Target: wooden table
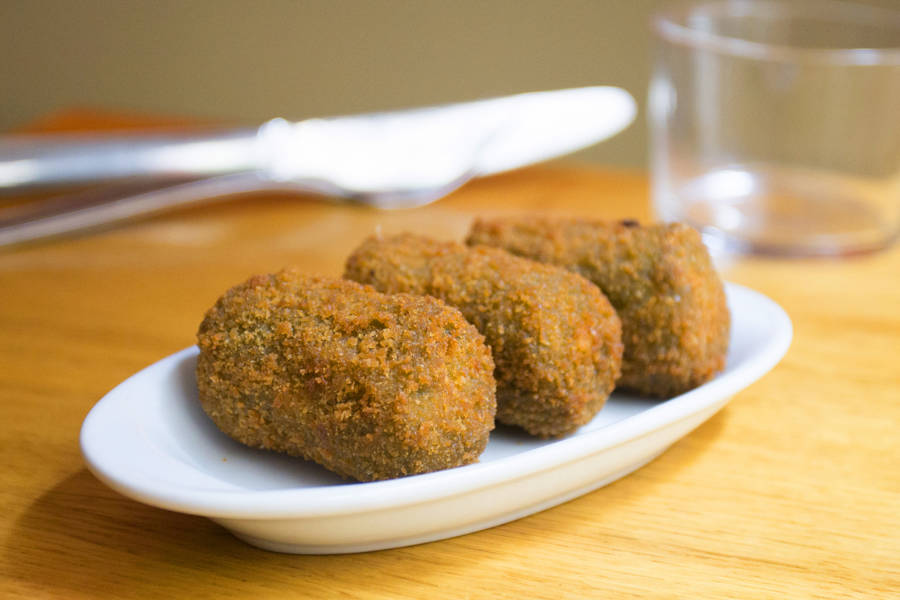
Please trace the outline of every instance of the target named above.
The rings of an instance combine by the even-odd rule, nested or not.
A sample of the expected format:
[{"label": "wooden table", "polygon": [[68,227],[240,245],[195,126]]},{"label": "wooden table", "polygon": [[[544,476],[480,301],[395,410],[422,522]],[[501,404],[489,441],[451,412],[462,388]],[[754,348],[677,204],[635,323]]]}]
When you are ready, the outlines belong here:
[{"label": "wooden table", "polygon": [[[889,597],[900,592],[900,245],[879,254],[843,260],[742,259],[727,269],[726,278],[766,293],[788,311],[796,328],[793,344],[782,363],[717,415],[649,465],[618,482],[553,509],[493,529],[430,544],[357,555],[321,556],[280,555],[251,548],[205,518],[177,514],[139,504],[108,489],[86,470],[78,448],[79,427],[88,410],[107,391],[133,372],[191,343],[203,313],[225,289],[250,275],[294,264],[311,273],[340,275],[344,256],[378,226],[386,233],[412,230],[443,238],[461,238],[475,215],[499,215],[538,211],[609,218],[649,218],[647,181],[644,174],[554,164],[477,181],[428,208],[388,213],[290,196],[253,197],[179,211],[95,234],[0,251],[0,442],[4,463],[0,500],[2,539],[1,596],[35,598],[227,598],[343,597],[347,598],[770,597]],[[127,124],[134,120],[70,112],[42,123],[44,129]]]}]

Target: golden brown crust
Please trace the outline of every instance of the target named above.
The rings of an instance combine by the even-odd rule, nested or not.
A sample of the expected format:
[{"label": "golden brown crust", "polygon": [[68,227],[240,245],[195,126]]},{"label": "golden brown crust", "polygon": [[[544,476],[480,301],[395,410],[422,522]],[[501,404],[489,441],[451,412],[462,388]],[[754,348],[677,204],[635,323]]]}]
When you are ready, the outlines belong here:
[{"label": "golden brown crust", "polygon": [[442,243],[409,234],[383,239],[369,238],[348,258],[345,277],[373,285],[382,292],[428,294],[459,308],[463,315],[483,333],[492,351],[496,365],[498,421],[519,426],[538,436],[560,436],[588,422],[602,407],[618,377],[622,351],[620,322],[610,304],[597,287],[583,278],[560,269],[513,256],[501,250],[486,247],[469,249],[459,243]]},{"label": "golden brown crust", "polygon": [[475,221],[467,240],[469,244],[485,244],[505,249],[517,255],[560,266],[581,274],[599,286],[620,314],[625,348],[620,385],[650,396],[668,397],[691,389],[709,380],[724,367],[728,344],[730,323],[723,285],[697,232],[683,223],[640,227],[635,221],[605,222],[578,219],[528,218]]},{"label": "golden brown crust", "polygon": [[224,432],[246,445],[279,451],[311,459],[343,476],[367,481],[427,472],[475,462],[486,446],[496,410],[493,362],[482,335],[455,310],[432,298],[405,295],[387,296],[354,282],[303,275],[287,269],[277,274],[257,276],[229,290],[208,312],[199,329],[197,379],[200,401],[205,411]]}]

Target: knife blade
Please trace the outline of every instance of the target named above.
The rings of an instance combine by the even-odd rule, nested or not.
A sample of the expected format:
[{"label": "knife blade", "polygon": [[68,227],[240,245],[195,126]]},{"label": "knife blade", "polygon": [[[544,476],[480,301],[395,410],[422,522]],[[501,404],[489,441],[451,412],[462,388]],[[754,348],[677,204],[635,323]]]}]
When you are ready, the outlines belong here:
[{"label": "knife blade", "polygon": [[[277,180],[312,180],[360,191],[429,185],[430,179],[447,171],[441,161],[468,161],[472,175],[493,174],[572,152],[618,133],[633,121],[637,107],[629,94],[619,88],[600,86],[563,90],[534,92],[485,100],[400,111],[314,119],[297,122],[274,119],[255,129],[238,129],[213,133],[174,135],[123,134],[73,135],[20,135],[0,137],[0,190],[129,178],[188,178],[249,171]],[[472,140],[484,140],[474,147]]]}]

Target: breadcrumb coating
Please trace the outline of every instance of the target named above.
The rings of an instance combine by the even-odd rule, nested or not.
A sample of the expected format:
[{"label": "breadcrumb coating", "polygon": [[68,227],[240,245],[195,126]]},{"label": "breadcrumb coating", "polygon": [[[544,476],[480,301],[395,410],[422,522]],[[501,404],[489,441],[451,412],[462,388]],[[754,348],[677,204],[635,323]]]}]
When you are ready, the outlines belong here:
[{"label": "breadcrumb coating", "polygon": [[485,244],[505,249],[517,255],[563,267],[584,276],[599,286],[610,300],[621,318],[625,348],[620,386],[649,396],[670,397],[692,389],[707,381],[724,368],[729,341],[730,318],[723,285],[697,231],[681,223],[640,226],[636,221],[606,222],[578,219],[557,219],[523,217],[475,221],[466,242],[472,245]]},{"label": "breadcrumb coating", "polygon": [[291,269],[276,274],[255,276],[227,291],[208,312],[198,330],[199,357],[196,374],[200,401],[205,412],[224,433],[245,444],[311,459],[342,476],[364,481],[393,478],[473,463],[485,449],[496,411],[494,365],[484,338],[458,311],[432,298],[402,294],[390,296],[350,281],[304,275]]},{"label": "breadcrumb coating", "polygon": [[370,237],[348,258],[344,277],[371,285],[381,292],[423,294],[438,298],[457,308],[485,337],[496,363],[498,421],[523,427],[529,433],[544,437],[566,435],[591,420],[603,406],[619,375],[622,351],[620,322],[611,305],[596,286],[583,278],[561,269],[516,257],[504,251],[489,247],[468,248],[458,243],[441,243],[409,233],[383,239]]}]

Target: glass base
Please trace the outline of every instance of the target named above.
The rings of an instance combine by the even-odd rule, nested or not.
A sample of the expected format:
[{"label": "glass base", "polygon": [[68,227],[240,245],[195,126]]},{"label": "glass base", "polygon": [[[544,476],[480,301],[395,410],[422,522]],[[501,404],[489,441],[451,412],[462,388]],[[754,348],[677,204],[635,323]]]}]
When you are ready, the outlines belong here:
[{"label": "glass base", "polygon": [[843,256],[870,252],[885,248],[897,240],[900,229],[900,201],[885,184],[881,186],[869,181],[813,171],[755,166],[744,166],[717,170],[688,181],[670,194],[663,190],[655,200],[658,216],[663,220],[685,222],[700,230],[712,251],[783,256]]}]

